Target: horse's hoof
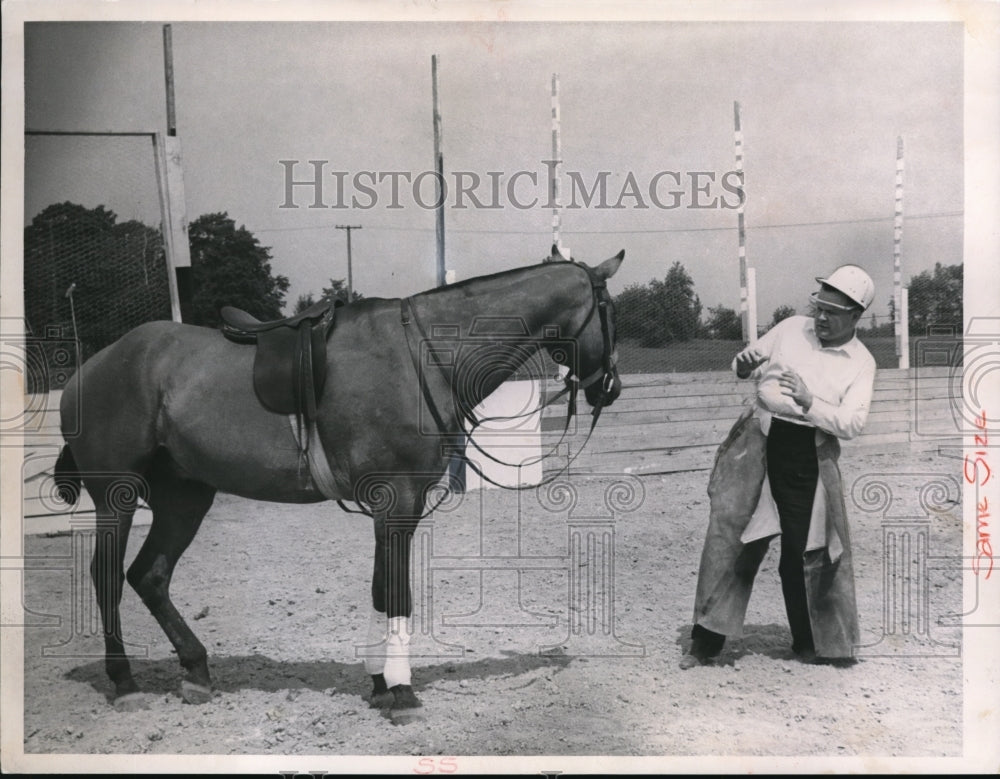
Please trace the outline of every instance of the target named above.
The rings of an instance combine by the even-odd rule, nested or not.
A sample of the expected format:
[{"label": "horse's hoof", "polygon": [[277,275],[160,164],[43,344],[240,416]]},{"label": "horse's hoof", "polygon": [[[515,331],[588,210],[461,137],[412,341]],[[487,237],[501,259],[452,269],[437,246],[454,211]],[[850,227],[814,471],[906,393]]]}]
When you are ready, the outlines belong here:
[{"label": "horse's hoof", "polygon": [[387,691],[382,692],[373,692],[369,700],[370,707],[376,709],[386,709],[392,706],[394,699],[393,695]]},{"label": "horse's hoof", "polygon": [[390,709],[389,715],[391,722],[395,725],[405,725],[425,719],[422,707],[412,708],[400,709],[394,708]]},{"label": "horse's hoof", "polygon": [[397,685],[389,689],[393,697],[393,704],[389,712],[390,720],[396,725],[403,725],[424,719],[422,706],[409,685]]},{"label": "horse's hoof", "polygon": [[212,698],[212,691],[210,687],[203,685],[185,679],[181,681],[180,694],[185,703],[198,705],[206,703]]},{"label": "horse's hoof", "polygon": [[133,692],[116,697],[112,704],[116,711],[123,712],[135,712],[149,709],[151,696],[140,692]]}]

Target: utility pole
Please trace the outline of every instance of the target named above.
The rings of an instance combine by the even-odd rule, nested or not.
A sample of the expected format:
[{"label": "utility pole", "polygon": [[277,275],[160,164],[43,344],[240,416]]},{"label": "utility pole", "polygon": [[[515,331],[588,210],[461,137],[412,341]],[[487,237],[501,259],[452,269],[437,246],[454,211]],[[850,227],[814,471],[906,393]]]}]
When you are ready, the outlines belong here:
[{"label": "utility pole", "polygon": [[437,244],[437,259],[436,278],[437,286],[446,285],[445,238],[444,203],[446,196],[444,178],[442,143],[442,122],[439,104],[438,77],[438,64],[437,57],[435,53],[432,57],[432,112],[434,143],[434,169],[436,174],[438,199],[435,208],[435,225]]},{"label": "utility pole", "polygon": [[348,269],[347,284],[347,303],[353,302],[352,260],[351,247],[351,231],[354,229],[362,229],[361,225],[337,225],[335,229],[343,229],[347,231],[347,265]]},{"label": "utility pole", "polygon": [[167,114],[167,135],[172,137],[176,136],[176,118],[174,84],[174,73],[172,49],[172,32],[171,25],[167,24],[163,26],[164,54]]},{"label": "utility pole", "polygon": [[171,25],[166,23],[163,27],[163,35],[167,133],[162,139],[158,133],[154,137],[154,146],[157,156],[158,184],[160,188],[164,227],[164,241],[169,255],[168,278],[173,320],[187,323],[191,318],[191,302],[194,294],[183,180],[182,155],[176,125],[172,31]]}]

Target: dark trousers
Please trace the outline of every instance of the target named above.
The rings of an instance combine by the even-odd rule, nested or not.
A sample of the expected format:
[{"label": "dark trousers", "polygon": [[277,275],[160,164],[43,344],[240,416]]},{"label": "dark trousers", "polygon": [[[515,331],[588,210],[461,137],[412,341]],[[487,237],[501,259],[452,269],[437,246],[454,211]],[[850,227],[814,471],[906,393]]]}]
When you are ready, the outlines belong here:
[{"label": "dark trousers", "polygon": [[[781,532],[781,546],[779,569],[785,606],[793,640],[793,651],[800,652],[813,650],[813,639],[808,610],[803,563],[816,487],[818,482],[818,465],[815,441],[815,429],[773,418],[767,440],[767,469],[771,492],[778,510]],[[705,657],[712,657],[720,653],[726,637],[696,624],[692,630],[692,653]]]},{"label": "dark trousers", "polygon": [[793,639],[793,649],[798,652],[814,649],[807,602],[803,562],[818,477],[818,464],[815,445],[815,429],[773,418],[767,442],[767,468],[771,492],[778,510],[782,534],[779,570],[787,615]]}]

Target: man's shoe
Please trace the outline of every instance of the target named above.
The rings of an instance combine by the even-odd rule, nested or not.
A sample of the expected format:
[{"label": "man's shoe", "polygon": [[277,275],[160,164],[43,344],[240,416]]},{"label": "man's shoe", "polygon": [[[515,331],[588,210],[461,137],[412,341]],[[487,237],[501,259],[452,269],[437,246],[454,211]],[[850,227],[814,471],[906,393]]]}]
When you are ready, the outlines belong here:
[{"label": "man's shoe", "polygon": [[684,655],[680,661],[679,665],[682,670],[687,670],[696,666],[703,665],[709,665],[713,664],[714,658],[710,657],[706,657],[695,654],[689,652]]},{"label": "man's shoe", "polygon": [[841,668],[848,668],[857,664],[858,660],[853,657],[816,657],[812,662],[817,665],[826,665]]},{"label": "man's shoe", "polygon": [[819,658],[818,658],[815,650],[811,648],[801,649],[793,650],[798,660],[805,664],[814,664],[818,662]]}]

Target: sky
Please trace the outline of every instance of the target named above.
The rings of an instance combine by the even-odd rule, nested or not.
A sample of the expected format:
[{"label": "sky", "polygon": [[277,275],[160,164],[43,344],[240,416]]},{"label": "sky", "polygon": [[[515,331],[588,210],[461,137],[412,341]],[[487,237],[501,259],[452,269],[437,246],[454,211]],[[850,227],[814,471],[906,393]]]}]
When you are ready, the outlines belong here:
[{"label": "sky", "polygon": [[[347,235],[336,225],[351,225],[353,287],[367,296],[402,296],[436,285],[436,253],[432,179],[434,145],[431,58],[437,56],[445,180],[446,267],[459,279],[539,262],[554,241],[546,160],[552,159],[551,78],[558,73],[562,167],[561,239],[576,259],[594,264],[624,249],[627,257],[611,291],[664,278],[673,262],[683,263],[704,306],[739,307],[738,237],[735,187],[734,102],[739,101],[743,128],[747,259],[756,272],[759,318],[763,324],[780,304],[803,310],[817,277],[848,261],[868,268],[878,288],[872,313],[885,316],[892,293],[897,138],[904,142],[902,278],[963,260],[963,25],[953,22],[302,22],[190,22],[161,19],[147,22],[33,23],[25,27],[25,126],[37,130],[166,131],[163,22],[171,22],[176,108],[188,219],[223,210],[272,250],[272,269],[292,282],[285,304],[347,275]],[[66,199],[109,207],[122,218],[158,221],[155,181],[144,139],[108,141],[29,138],[26,145],[25,224],[49,202]],[[320,160],[324,189],[317,209],[312,187],[287,184],[314,177],[310,160]],[[481,205],[455,190],[458,176],[469,186]]]},{"label": "sky", "polygon": [[[625,262],[610,284],[612,292],[665,277],[673,262],[683,263],[704,306],[739,307],[737,216],[724,177],[735,168],[733,105],[739,101],[743,126],[748,264],[756,270],[760,321],[784,304],[803,311],[816,277],[847,261],[862,264],[876,280],[875,314],[886,317],[892,291],[897,139],[904,142],[902,282],[935,265],[965,263],[965,317],[984,317],[978,371],[966,357],[963,390],[978,403],[976,421],[996,421],[995,382],[981,381],[996,365],[1000,263],[1000,65],[997,17],[995,1],[901,0],[710,2],[525,3],[512,0],[455,4],[437,0],[223,3],[213,0],[5,0],[3,26],[2,229],[0,233],[0,338],[21,314],[22,226],[48,204],[68,200],[156,224],[160,217],[148,139],[23,138],[20,130],[166,132],[163,24],[171,24],[177,119],[188,218],[223,210],[271,249],[273,270],[291,280],[286,304],[348,275],[346,235],[337,225],[361,225],[352,235],[354,287],[367,296],[402,296],[436,284],[435,218],[405,182],[433,168],[431,57],[438,56],[445,179],[480,177],[479,206],[460,208],[453,191],[446,204],[446,265],[458,279],[535,263],[548,253],[553,237],[544,163],[552,156],[551,79],[559,74],[564,242],[576,258],[594,265],[624,248]],[[322,160],[325,204],[335,202],[337,175],[359,206],[313,208],[309,189],[297,186],[289,208],[283,161],[293,161],[296,180],[309,176],[308,160]],[[973,692],[996,652],[969,635],[962,653]],[[3,370],[5,419],[18,421],[21,396],[12,370]],[[968,709],[965,744],[990,743],[989,720]],[[590,188],[603,179],[607,202],[571,203],[573,181]],[[973,553],[979,488],[966,490],[967,548]],[[367,173],[385,176],[373,204],[353,182]],[[4,472],[21,466],[22,445],[0,446]],[[22,514],[18,490],[3,490],[0,499],[7,518]],[[4,555],[21,557],[20,534],[7,532]],[[363,21],[388,7],[399,22]],[[20,705],[14,685],[3,712]],[[393,178],[404,182],[394,203],[389,186]],[[268,22],[234,22],[229,17],[266,17]],[[498,208],[492,208],[492,181],[498,182]]]}]

